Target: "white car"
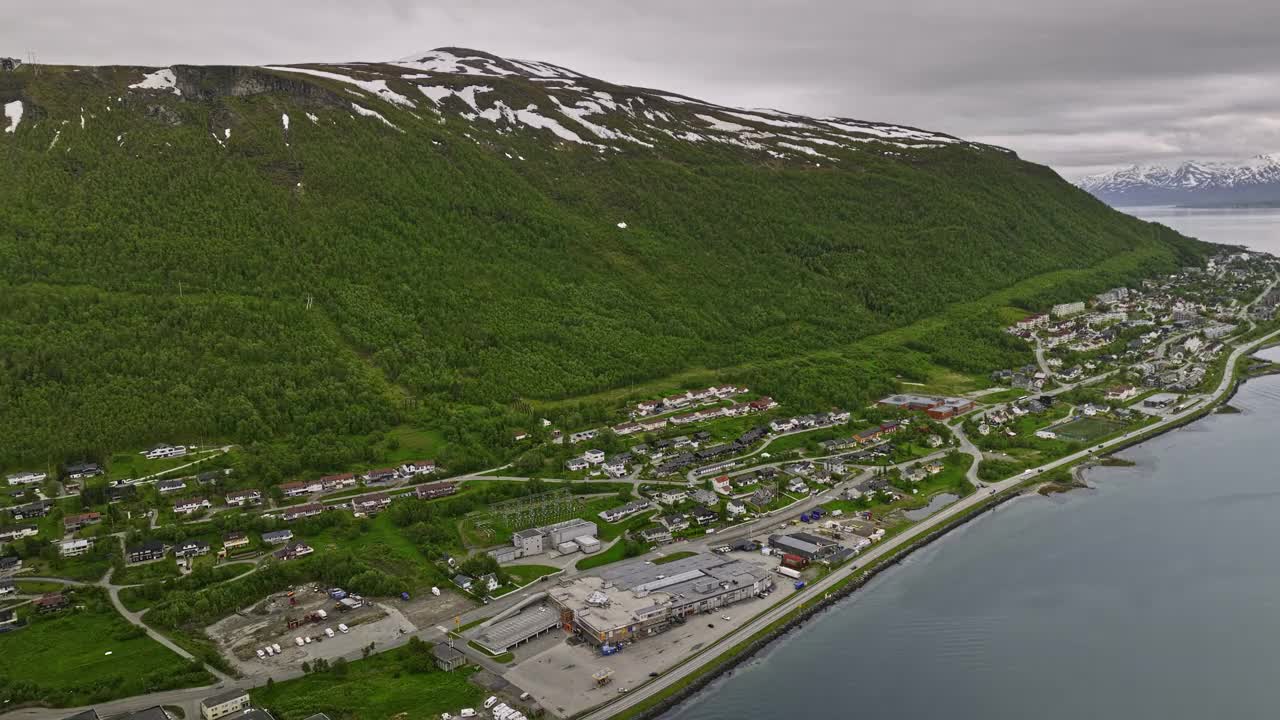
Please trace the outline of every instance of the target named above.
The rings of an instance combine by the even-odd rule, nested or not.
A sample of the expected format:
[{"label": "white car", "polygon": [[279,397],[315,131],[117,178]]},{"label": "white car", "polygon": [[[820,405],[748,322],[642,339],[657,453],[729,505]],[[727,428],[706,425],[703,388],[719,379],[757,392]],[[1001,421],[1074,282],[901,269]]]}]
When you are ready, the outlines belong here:
[{"label": "white car", "polygon": [[484,701],[483,708],[488,709],[492,707],[496,704],[497,700],[496,696],[491,696]]},{"label": "white car", "polygon": [[259,658],[263,658],[267,655],[266,654],[263,649],[257,649],[256,653]]},{"label": "white car", "polygon": [[731,620],[731,616],[727,615],[722,615],[721,618],[724,621],[729,621]]}]

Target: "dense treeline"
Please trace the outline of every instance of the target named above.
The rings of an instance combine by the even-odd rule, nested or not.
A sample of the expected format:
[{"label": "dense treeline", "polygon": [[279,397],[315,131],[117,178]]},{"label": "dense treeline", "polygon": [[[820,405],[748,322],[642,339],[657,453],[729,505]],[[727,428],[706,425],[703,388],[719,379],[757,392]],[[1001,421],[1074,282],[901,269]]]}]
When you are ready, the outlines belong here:
[{"label": "dense treeline", "polygon": [[[821,355],[1045,272],[1088,268],[1125,252],[1145,251],[1153,266],[1172,267],[1194,258],[1196,246],[1105,208],[1047,171],[998,152],[959,148],[906,152],[899,158],[846,152],[834,168],[764,163],[733,151],[670,146],[603,156],[584,149],[552,150],[538,135],[497,135],[453,117],[442,124],[388,109],[406,133],[330,108],[317,109],[318,122],[295,121],[284,143],[279,112],[302,118],[294,97],[262,96],[198,102],[133,95],[84,75],[52,72],[26,77],[23,93],[50,122],[25,124],[0,147],[0,170],[9,181],[0,201],[0,463],[49,461],[163,440],[224,439],[270,447],[310,445],[296,457],[280,454],[272,473],[360,460],[370,437],[405,419],[445,431],[456,465],[475,465],[503,456],[512,428],[532,416],[524,401],[565,399],[699,368],[724,368],[800,405],[849,403],[885,389],[885,371],[921,374],[929,362],[971,371],[1008,363],[1015,350],[985,326],[916,342],[904,359],[885,352],[842,360]],[[1023,299],[1035,306],[1096,282],[1088,274]],[[206,130],[214,114],[236,126],[224,148]],[[84,106],[85,129],[68,124]]]}]

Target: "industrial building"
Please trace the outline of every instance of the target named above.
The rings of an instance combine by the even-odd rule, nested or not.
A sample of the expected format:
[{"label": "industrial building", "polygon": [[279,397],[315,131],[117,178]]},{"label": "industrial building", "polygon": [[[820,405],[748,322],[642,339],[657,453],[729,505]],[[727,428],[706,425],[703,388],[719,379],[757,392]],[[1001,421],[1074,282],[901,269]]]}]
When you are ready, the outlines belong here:
[{"label": "industrial building", "polygon": [[600,569],[598,575],[582,576],[565,581],[547,593],[558,608],[561,627],[595,645],[614,644],[631,641],[659,633],[695,614],[710,611],[761,595],[773,587],[772,575],[758,566],[719,554],[702,553],[661,565],[653,565],[639,559]]},{"label": "industrial building", "polygon": [[597,535],[597,525],[593,522],[578,518],[573,518],[553,525],[522,530],[513,534],[511,546],[492,550],[488,553],[500,562],[510,562],[521,558],[539,555],[553,548],[563,555],[581,549],[585,552],[594,552],[600,548],[598,541],[593,542]]},{"label": "industrial building", "polygon": [[785,535],[773,535],[769,537],[768,542],[771,547],[783,553],[799,556],[807,560],[824,560],[835,554],[841,549],[838,543],[833,540],[804,532]]}]

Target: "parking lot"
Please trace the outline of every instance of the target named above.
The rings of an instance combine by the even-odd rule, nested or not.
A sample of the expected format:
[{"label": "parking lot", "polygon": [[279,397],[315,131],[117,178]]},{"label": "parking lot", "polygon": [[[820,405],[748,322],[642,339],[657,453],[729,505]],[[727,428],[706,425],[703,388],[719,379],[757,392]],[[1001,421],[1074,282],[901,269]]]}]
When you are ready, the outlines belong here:
[{"label": "parking lot", "polygon": [[[567,635],[559,630],[516,651],[517,662],[503,677],[528,692],[551,714],[562,717],[573,715],[603,702],[624,689],[632,689],[648,681],[652,672],[661,673],[796,591],[788,578],[777,576],[774,592],[764,598],[753,598],[713,612],[692,616],[684,624],[676,625],[662,634],[633,642],[616,654],[605,657],[593,646],[586,644],[571,645],[566,641]],[[735,558],[773,568],[778,561],[755,553],[733,553]],[[597,688],[593,674],[606,668],[613,670],[612,683]]]}]

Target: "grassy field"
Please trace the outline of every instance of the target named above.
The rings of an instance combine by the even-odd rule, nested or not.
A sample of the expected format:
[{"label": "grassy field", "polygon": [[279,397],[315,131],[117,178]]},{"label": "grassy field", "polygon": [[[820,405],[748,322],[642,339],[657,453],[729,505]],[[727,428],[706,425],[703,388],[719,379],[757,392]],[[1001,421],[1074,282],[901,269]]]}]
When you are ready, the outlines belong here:
[{"label": "grassy field", "polygon": [[513,565],[504,567],[503,570],[512,580],[517,585],[525,585],[547,575],[557,572],[560,568],[542,565]]},{"label": "grassy field", "polygon": [[415,720],[435,720],[445,711],[455,715],[464,707],[477,707],[483,699],[483,690],[467,681],[472,671],[460,670],[446,673],[436,670],[430,656],[421,657],[409,645],[349,663],[343,672],[327,671],[253,690],[251,695],[256,704],[268,708],[278,720],[301,720],[313,714],[323,712],[336,720],[341,718]]},{"label": "grassy field", "polygon": [[5,689],[5,682],[29,684],[37,689],[36,698],[57,706],[70,706],[94,703],[166,688],[194,686],[210,682],[214,679],[203,671],[190,672],[186,663],[170,650],[153,641],[110,609],[105,598],[82,591],[76,593],[75,604],[85,604],[85,610],[69,611],[53,618],[34,618],[29,626],[19,631],[0,634],[0,687]]},{"label": "grassy field", "polygon": [[620,539],[607,549],[596,554],[587,556],[580,560],[575,564],[575,568],[579,570],[585,570],[601,566],[626,559],[626,543]]},{"label": "grassy field", "polygon": [[1124,423],[1104,418],[1083,416],[1052,429],[1055,433],[1062,437],[1087,443],[1096,438],[1114,433],[1124,427]]},{"label": "grassy field", "polygon": [[[111,456],[106,469],[106,480],[127,479],[137,479],[161,473],[194,462],[220,456],[220,453],[200,451],[179,457],[149,460],[136,452],[117,453]],[[187,469],[191,475],[205,470],[206,461]],[[229,455],[223,457],[229,460]]]},{"label": "grassy field", "polygon": [[389,465],[420,460],[434,460],[444,449],[447,444],[444,434],[437,430],[424,430],[401,425],[389,431],[383,445],[382,462]]},{"label": "grassy field", "polygon": [[386,514],[380,514],[367,523],[367,530],[350,537],[331,531],[305,539],[318,549],[340,548],[350,550],[359,557],[376,558],[385,571],[413,579],[419,588],[429,585],[438,584],[444,579],[432,563]]},{"label": "grassy field", "polygon": [[129,585],[138,584],[177,577],[179,573],[176,560],[171,557],[167,557],[153,562],[134,565],[128,565],[113,572],[112,577],[112,583],[119,585]]}]

